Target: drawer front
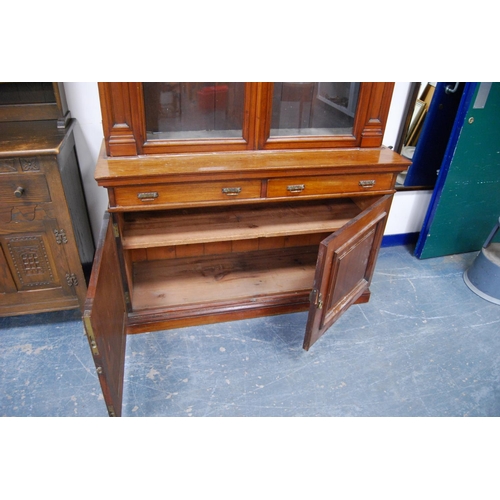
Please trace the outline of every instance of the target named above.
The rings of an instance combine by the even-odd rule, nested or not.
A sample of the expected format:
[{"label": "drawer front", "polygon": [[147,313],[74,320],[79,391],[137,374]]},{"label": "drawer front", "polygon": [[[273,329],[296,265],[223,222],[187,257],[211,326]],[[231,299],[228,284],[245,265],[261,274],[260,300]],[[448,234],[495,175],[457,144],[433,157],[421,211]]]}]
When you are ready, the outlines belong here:
[{"label": "drawer front", "polygon": [[21,205],[25,203],[35,203],[50,202],[51,200],[49,188],[44,174],[39,174],[14,174],[10,175],[2,175],[0,179],[0,206],[6,207],[14,205]]},{"label": "drawer front", "polygon": [[229,201],[239,199],[250,199],[261,198],[261,180],[241,181],[231,181],[196,183],[188,184],[163,184],[123,187],[115,187],[115,201],[117,207],[136,207],[140,205],[148,206],[153,205],[164,205],[216,201]]},{"label": "drawer front", "polygon": [[268,183],[267,196],[271,198],[310,196],[320,196],[318,195],[361,193],[373,191],[383,191],[393,189],[393,174],[380,174],[372,175],[368,174],[366,175],[345,175],[323,176],[297,177],[269,179]]}]

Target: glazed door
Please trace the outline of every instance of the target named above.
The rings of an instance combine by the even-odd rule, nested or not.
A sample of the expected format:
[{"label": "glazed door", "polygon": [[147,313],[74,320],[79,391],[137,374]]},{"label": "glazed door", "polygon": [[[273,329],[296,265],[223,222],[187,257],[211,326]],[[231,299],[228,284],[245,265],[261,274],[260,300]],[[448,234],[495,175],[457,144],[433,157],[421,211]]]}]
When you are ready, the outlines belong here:
[{"label": "glazed door", "polygon": [[259,102],[260,108],[258,128],[258,149],[299,149],[322,148],[379,147],[382,143],[383,133],[389,110],[394,84],[390,83],[376,82],[270,82],[262,83]]},{"label": "glazed door", "polygon": [[231,151],[240,151],[254,148],[255,142],[256,103],[258,86],[251,82],[106,82],[99,82],[99,90],[103,116],[103,125],[108,156],[134,156],[140,154],[159,154],[187,152]]},{"label": "glazed door", "polygon": [[371,198],[358,201],[365,210],[341,229],[322,241],[320,245],[314,282],[311,294],[311,302],[303,348],[307,351],[328,329],[362,294],[368,290],[372,277],[389,210],[392,200],[392,195],[387,195],[375,200]]},{"label": "glazed door", "polygon": [[110,416],[121,416],[125,356],[127,307],[120,269],[120,260],[111,217],[106,213],[103,225],[91,275],[83,317],[86,332],[95,363],[108,412]]}]

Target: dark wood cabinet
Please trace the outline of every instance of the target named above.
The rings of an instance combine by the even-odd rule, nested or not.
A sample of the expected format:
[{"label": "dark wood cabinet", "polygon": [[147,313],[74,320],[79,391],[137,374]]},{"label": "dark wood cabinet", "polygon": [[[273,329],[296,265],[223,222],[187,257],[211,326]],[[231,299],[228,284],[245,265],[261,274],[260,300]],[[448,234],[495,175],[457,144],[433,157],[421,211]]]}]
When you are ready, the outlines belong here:
[{"label": "dark wood cabinet", "polygon": [[65,128],[68,124],[71,116],[67,103],[63,84],[56,82],[0,82],[0,122],[39,121],[53,120],[58,128]]},{"label": "dark wood cabinet", "polygon": [[305,327],[304,348],[308,350],[351,304],[369,300],[369,287],[394,191],[395,178],[409,163],[387,148],[381,146],[393,85],[380,83],[169,83],[100,83],[105,141],[95,172],[98,184],[108,189],[109,205],[88,292],[84,321],[110,415],[120,415],[126,334],[309,310],[309,318]]},{"label": "dark wood cabinet", "polygon": [[0,122],[0,316],[6,316],[84,307],[87,289],[85,271],[89,276],[93,258],[94,247],[83,194],[73,134],[74,125],[71,120],[63,127],[58,127],[57,120],[39,120],[35,121]]}]

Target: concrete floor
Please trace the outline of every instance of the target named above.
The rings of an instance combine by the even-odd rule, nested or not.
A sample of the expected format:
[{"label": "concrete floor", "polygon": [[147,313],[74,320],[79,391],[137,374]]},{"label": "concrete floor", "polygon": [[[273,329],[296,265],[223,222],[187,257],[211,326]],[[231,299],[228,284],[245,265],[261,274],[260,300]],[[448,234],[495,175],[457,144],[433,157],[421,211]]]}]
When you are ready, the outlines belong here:
[{"label": "concrete floor", "polygon": [[[412,247],[396,246],[381,249],[371,289],[372,295],[369,303],[352,307],[307,353],[301,349],[307,313],[302,313],[129,336],[127,340],[123,416],[227,417],[392,416],[454,417],[459,416],[500,416],[500,307],[477,296],[465,286],[462,275],[475,259],[475,253],[420,260],[412,256]],[[78,310],[7,318],[0,318],[0,416],[36,417],[53,416],[105,417],[107,413]]]}]

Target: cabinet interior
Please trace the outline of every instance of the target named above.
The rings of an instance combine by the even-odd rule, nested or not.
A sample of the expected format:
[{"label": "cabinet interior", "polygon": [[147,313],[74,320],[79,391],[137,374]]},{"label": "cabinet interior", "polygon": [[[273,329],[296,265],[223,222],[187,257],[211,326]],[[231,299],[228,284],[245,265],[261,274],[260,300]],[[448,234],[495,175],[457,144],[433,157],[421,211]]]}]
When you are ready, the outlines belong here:
[{"label": "cabinet interior", "polygon": [[120,220],[123,246],[132,307],[134,313],[168,309],[175,310],[186,308],[193,314],[193,306],[205,307],[209,304],[247,303],[251,305],[270,297],[276,302],[287,303],[300,297],[305,300],[311,290],[314,278],[319,245],[321,241],[353,219],[379,197],[367,197],[227,206],[121,213]]}]

